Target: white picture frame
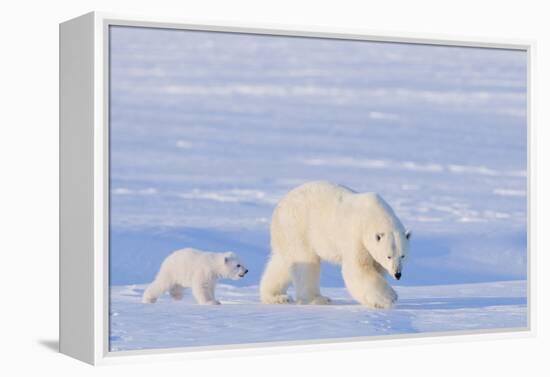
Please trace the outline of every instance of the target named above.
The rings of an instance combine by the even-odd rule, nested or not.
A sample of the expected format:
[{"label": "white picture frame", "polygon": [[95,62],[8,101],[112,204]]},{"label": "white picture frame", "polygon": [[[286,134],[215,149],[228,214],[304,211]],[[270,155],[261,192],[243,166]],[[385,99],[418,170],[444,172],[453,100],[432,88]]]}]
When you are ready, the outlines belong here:
[{"label": "white picture frame", "polygon": [[[489,337],[497,338],[534,336],[533,302],[534,260],[530,233],[533,221],[531,188],[532,176],[532,74],[532,62],[535,46],[533,41],[478,39],[444,36],[374,32],[359,30],[330,30],[323,28],[227,23],[211,24],[194,21],[139,17],[94,12],[60,23],[60,352],[91,364],[105,364],[147,359],[224,356],[236,353],[292,352],[297,349],[333,349],[345,347],[360,347],[417,342],[428,342],[456,340],[472,340]],[[135,26],[161,28],[262,34],[357,40],[514,49],[526,51],[528,58],[527,123],[528,157],[528,213],[527,217],[528,323],[526,328],[503,330],[464,331],[452,334],[442,333],[342,339],[327,341],[310,341],[269,343],[119,352],[109,352],[108,262],[109,154],[109,100],[108,96],[109,78],[109,26]]]}]

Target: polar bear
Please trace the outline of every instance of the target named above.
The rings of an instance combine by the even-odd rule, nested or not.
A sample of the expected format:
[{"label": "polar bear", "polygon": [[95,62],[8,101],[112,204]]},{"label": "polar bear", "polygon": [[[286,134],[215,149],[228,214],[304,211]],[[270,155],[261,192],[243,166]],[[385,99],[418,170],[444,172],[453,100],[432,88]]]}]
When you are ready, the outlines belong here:
[{"label": "polar bear", "polygon": [[341,264],[344,281],[349,292],[356,301],[371,308],[390,308],[397,299],[397,294],[384,278],[385,272],[400,280],[407,254],[411,233],[405,229],[389,205],[377,193],[357,193],[345,187],[325,182],[310,182],[293,189],[279,202],[273,213],[271,225],[271,243],[272,253],[261,280],[260,287],[260,295],[263,303],[276,304],[288,303],[293,300],[285,293],[291,281],[296,292],[296,302],[304,304],[326,304],[331,300],[321,295],[319,285],[321,260]]},{"label": "polar bear", "polygon": [[175,300],[182,300],[184,289],[190,287],[197,303],[204,305],[217,305],[221,303],[215,299],[215,286],[218,279],[227,278],[235,280],[242,278],[249,272],[235,253],[231,252],[220,253],[200,251],[192,248],[185,248],[174,252],[164,260],[155,279],[144,292],[142,299],[142,303],[155,303],[159,296],[168,291]]}]

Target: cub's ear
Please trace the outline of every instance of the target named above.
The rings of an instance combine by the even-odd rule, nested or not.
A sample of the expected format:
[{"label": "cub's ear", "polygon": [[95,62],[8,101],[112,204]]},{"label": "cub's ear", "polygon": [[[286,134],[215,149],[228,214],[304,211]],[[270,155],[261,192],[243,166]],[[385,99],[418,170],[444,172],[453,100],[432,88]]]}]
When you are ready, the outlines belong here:
[{"label": "cub's ear", "polygon": [[235,253],[231,252],[225,252],[224,255],[224,263],[227,264],[230,260],[235,259],[236,256]]},{"label": "cub's ear", "polygon": [[410,238],[412,234],[413,233],[409,230],[408,229],[405,233],[405,237],[408,239],[410,239]]}]

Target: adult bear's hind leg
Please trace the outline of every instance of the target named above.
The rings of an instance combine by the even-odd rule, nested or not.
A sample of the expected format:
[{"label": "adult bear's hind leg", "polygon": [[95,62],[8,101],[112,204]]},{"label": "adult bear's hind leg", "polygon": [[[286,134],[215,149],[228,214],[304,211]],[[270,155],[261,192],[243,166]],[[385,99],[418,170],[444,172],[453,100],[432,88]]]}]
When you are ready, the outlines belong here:
[{"label": "adult bear's hind leg", "polygon": [[273,253],[267,265],[262,277],[260,285],[260,295],[262,303],[267,304],[283,304],[291,302],[292,300],[290,296],[286,294],[287,289],[290,284],[290,268],[282,256]]},{"label": "adult bear's hind leg", "polygon": [[295,262],[291,269],[293,284],[296,290],[296,299],[298,304],[312,304],[321,305],[330,303],[330,298],[321,295],[320,290],[320,259],[301,262]]},{"label": "adult bear's hind leg", "polygon": [[176,300],[182,300],[184,291],[184,289],[181,285],[177,284],[175,284],[170,288],[169,292],[172,298]]}]

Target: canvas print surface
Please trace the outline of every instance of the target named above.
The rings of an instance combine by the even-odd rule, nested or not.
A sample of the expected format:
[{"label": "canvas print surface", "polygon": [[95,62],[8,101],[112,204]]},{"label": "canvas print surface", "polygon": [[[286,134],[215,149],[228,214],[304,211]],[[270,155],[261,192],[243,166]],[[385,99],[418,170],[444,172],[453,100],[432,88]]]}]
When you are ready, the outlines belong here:
[{"label": "canvas print surface", "polygon": [[110,27],[110,232],[109,237],[110,351],[283,342],[323,341],[378,336],[522,328],[527,326],[527,51],[133,27]]}]

